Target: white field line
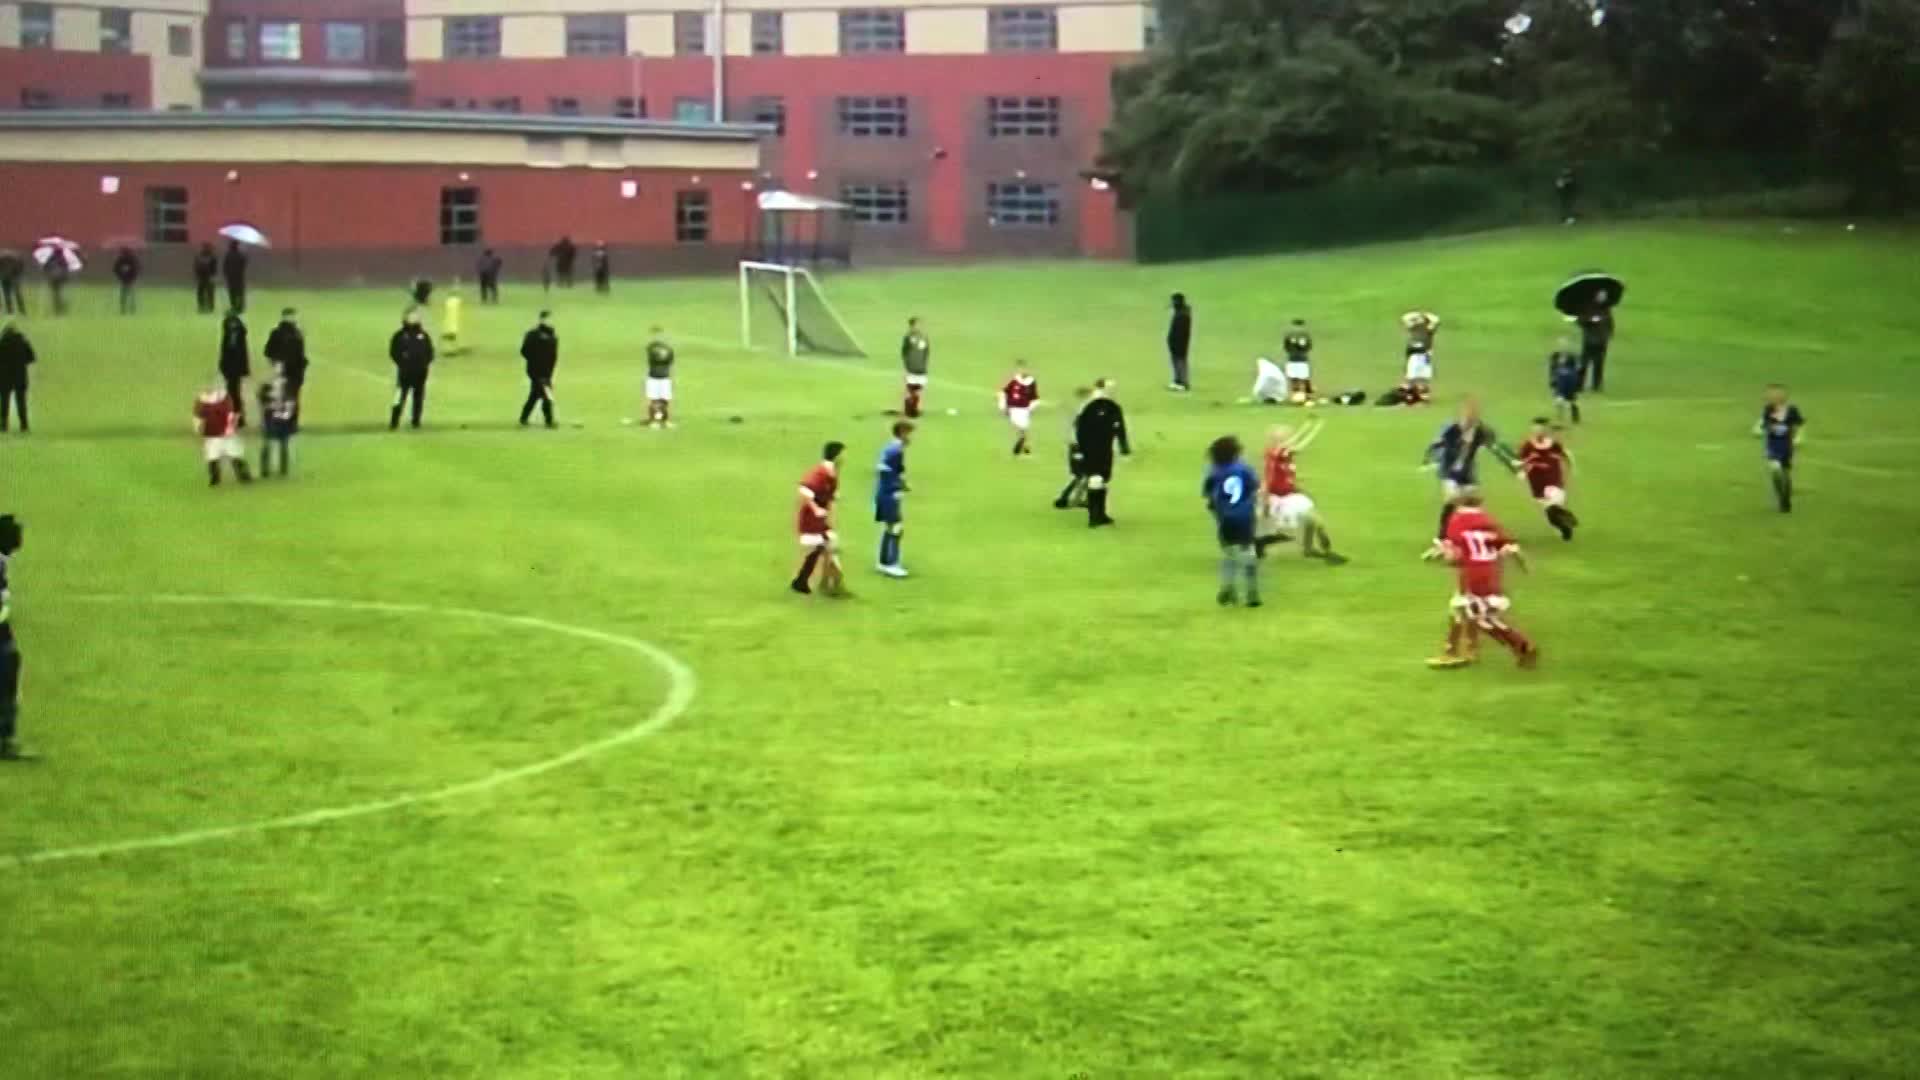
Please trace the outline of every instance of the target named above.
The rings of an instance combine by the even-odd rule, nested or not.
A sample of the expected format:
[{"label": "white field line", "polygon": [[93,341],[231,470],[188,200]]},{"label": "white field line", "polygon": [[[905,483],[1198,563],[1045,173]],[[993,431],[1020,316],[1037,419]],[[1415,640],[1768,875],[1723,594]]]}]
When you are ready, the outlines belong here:
[{"label": "white field line", "polygon": [[305,828],[478,794],[551,772],[661,733],[689,708],[699,684],[692,670],[672,654],[640,639],[533,617],[460,608],[330,599],[156,594],[148,596],[82,596],[78,600],[109,605],[158,604],[204,606],[242,605],[275,608],[297,608],[423,616],[439,620],[469,619],[534,629],[613,646],[641,655],[668,675],[668,695],[650,714],[622,730],[548,758],[440,788],[264,820],[149,837],[0,856],[0,869],[182,847],[288,829]]}]

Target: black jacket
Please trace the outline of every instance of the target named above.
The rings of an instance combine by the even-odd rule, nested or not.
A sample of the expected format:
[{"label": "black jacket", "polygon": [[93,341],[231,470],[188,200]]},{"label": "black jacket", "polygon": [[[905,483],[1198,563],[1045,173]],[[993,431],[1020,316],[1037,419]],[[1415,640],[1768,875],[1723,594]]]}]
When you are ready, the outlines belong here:
[{"label": "black jacket", "polygon": [[1111,456],[1116,439],[1122,454],[1130,454],[1124,412],[1118,402],[1102,397],[1089,400],[1080,410],[1074,424],[1076,449],[1084,456],[1093,457]]},{"label": "black jacket", "polygon": [[1190,343],[1192,327],[1192,312],[1190,306],[1182,306],[1174,309],[1167,333],[1167,346],[1172,353],[1183,355],[1187,353]]},{"label": "black jacket", "polygon": [[1583,345],[1590,347],[1603,347],[1609,343],[1614,331],[1614,319],[1610,308],[1599,308],[1585,312],[1578,320],[1583,339]]},{"label": "black jacket", "polygon": [[424,378],[434,358],[434,348],[431,338],[421,326],[406,324],[396,331],[390,342],[389,356],[401,376]]},{"label": "black jacket", "polygon": [[577,247],[569,241],[563,240],[553,246],[550,253],[555,265],[556,269],[563,273],[568,273],[572,271],[577,253]]},{"label": "black jacket", "polygon": [[237,316],[229,315],[222,320],[219,356],[219,371],[226,378],[238,378],[250,375],[250,354],[248,330],[244,322]]},{"label": "black jacket", "polygon": [[217,256],[210,251],[204,251],[196,254],[193,263],[193,274],[197,281],[210,281],[217,275],[219,268],[219,261]]},{"label": "black jacket", "polygon": [[226,279],[230,282],[243,281],[247,270],[248,258],[236,244],[228,250],[222,261],[222,268]]},{"label": "black jacket", "polygon": [[520,353],[525,362],[525,372],[530,379],[544,383],[550,381],[557,365],[558,353],[557,335],[551,327],[536,326],[525,333]]},{"label": "black jacket", "polygon": [[0,387],[27,386],[27,368],[36,361],[35,354],[27,338],[16,329],[10,329],[0,334]]},{"label": "black jacket", "polygon": [[125,285],[132,285],[137,279],[141,271],[141,263],[137,256],[130,252],[124,252],[117,257],[112,267],[114,275],[118,281]]},{"label": "black jacket", "polygon": [[303,333],[295,324],[283,321],[275,326],[264,347],[264,354],[268,359],[281,365],[285,378],[296,385],[303,382],[308,365]]},{"label": "black jacket", "polygon": [[483,255],[476,261],[476,272],[480,279],[490,281],[497,279],[502,269],[503,261],[496,253],[492,255]]}]

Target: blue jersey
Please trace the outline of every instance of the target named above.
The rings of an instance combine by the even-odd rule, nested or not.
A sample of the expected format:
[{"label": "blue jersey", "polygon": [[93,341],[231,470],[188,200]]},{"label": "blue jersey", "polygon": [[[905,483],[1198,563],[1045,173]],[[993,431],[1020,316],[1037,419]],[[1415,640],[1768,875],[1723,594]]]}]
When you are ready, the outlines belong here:
[{"label": "blue jersey", "polygon": [[1253,469],[1243,461],[1236,461],[1228,465],[1212,467],[1206,477],[1202,493],[1207,500],[1210,510],[1221,523],[1251,522],[1255,516],[1259,486],[1258,478]]},{"label": "blue jersey", "polygon": [[876,467],[877,481],[876,500],[891,500],[906,488],[905,444],[897,438],[888,442],[882,451]]},{"label": "blue jersey", "polygon": [[1549,387],[1554,394],[1563,398],[1571,398],[1577,395],[1584,381],[1578,365],[1578,358],[1567,352],[1556,352],[1550,357],[1549,370]]},{"label": "blue jersey", "polygon": [[13,634],[10,619],[10,596],[7,570],[9,560],[7,556],[0,554],[0,652],[5,652],[11,649],[13,644]]},{"label": "blue jersey", "polygon": [[1764,437],[1767,457],[1774,460],[1789,460],[1793,452],[1795,435],[1805,420],[1796,405],[1787,404],[1777,410],[1771,406],[1763,408],[1759,426]]},{"label": "blue jersey", "polygon": [[1429,459],[1437,463],[1441,477],[1462,484],[1474,484],[1477,477],[1477,452],[1484,448],[1505,460],[1509,457],[1500,446],[1492,429],[1483,424],[1477,424],[1469,431],[1457,422],[1447,426],[1428,450]]}]

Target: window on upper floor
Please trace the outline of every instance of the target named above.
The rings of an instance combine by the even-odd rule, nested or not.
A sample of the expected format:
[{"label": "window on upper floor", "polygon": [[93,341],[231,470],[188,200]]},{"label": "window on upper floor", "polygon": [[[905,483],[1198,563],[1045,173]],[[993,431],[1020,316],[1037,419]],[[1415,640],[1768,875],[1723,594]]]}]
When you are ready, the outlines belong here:
[{"label": "window on upper floor", "polygon": [[301,26],[300,22],[275,20],[260,22],[258,35],[260,59],[264,61],[293,62],[302,59],[301,38]]},{"label": "window on upper floor", "polygon": [[706,27],[706,13],[699,11],[680,11],[674,13],[674,55],[703,55],[707,52]]},{"label": "window on upper floor", "polygon": [[987,187],[986,208],[988,225],[996,227],[1052,227],[1058,224],[1060,212],[1060,198],[1058,184],[1020,181],[988,183]]},{"label": "window on upper floor", "polygon": [[368,56],[368,37],[366,24],[357,22],[327,22],[325,26],[326,59],[332,63],[364,63]]},{"label": "window on upper floor", "polygon": [[224,24],[226,58],[230,61],[243,62],[249,58],[248,27],[245,19],[230,19]]},{"label": "window on upper floor", "polygon": [[710,193],[704,190],[687,190],[675,192],[675,231],[676,241],[682,243],[705,243],[709,240],[711,219],[710,208]]},{"label": "window on upper floor", "polygon": [[561,116],[580,116],[582,110],[580,100],[576,97],[549,97],[549,111],[552,115]]},{"label": "window on upper floor", "polygon": [[188,242],[188,190],[183,187],[147,187],[144,193],[145,238],[148,243],[173,244]]},{"label": "window on upper floor", "polygon": [[887,225],[905,224],[909,222],[909,187],[904,181],[842,184],[840,201],[848,204],[850,217],[860,224]]},{"label": "window on upper floor", "polygon": [[631,119],[641,119],[647,117],[647,106],[645,96],[622,96],[615,99],[613,109],[613,115],[618,118]]},{"label": "window on upper floor", "polygon": [[709,123],[713,121],[712,102],[706,98],[688,97],[675,98],[673,118],[675,122],[690,123]]},{"label": "window on upper floor", "polygon": [[627,51],[626,16],[620,13],[597,13],[566,16],[566,53],[570,56],[586,56],[625,55]]},{"label": "window on upper floor", "polygon": [[52,5],[45,3],[21,3],[19,7],[19,46],[23,49],[50,49],[54,47],[54,19]]},{"label": "window on upper floor", "polygon": [[1058,137],[1060,124],[1060,97],[993,96],[987,99],[987,127],[989,136],[995,138],[1018,137]]},{"label": "window on upper floor", "polygon": [[472,245],[481,242],[480,190],[473,187],[446,187],[441,190],[439,225],[440,241],[443,246]]},{"label": "window on upper floor", "polygon": [[904,96],[881,97],[840,97],[836,102],[839,134],[856,137],[905,137],[908,133],[908,102]]},{"label": "window on upper floor", "polygon": [[102,94],[101,107],[105,109],[129,109],[133,107],[134,102],[132,94],[127,92],[107,92]]},{"label": "window on upper floor", "polygon": [[501,19],[493,16],[447,18],[443,24],[443,53],[448,58],[492,58],[501,55]]},{"label": "window on upper floor", "polygon": [[775,95],[750,98],[747,104],[748,121],[755,123],[768,124],[773,125],[776,138],[784,136],[786,113],[784,99]]},{"label": "window on upper floor", "polygon": [[1058,49],[1057,12],[1053,7],[996,7],[989,9],[989,50],[996,52],[1014,52],[1031,51],[1052,52]]},{"label": "window on upper floor", "polygon": [[403,18],[379,19],[373,24],[374,36],[373,52],[376,62],[382,66],[400,67],[406,64],[406,26]]},{"label": "window on upper floor", "polygon": [[30,110],[41,110],[52,109],[57,106],[57,100],[51,92],[42,88],[30,87],[23,87],[20,92],[20,108]]},{"label": "window on upper floor", "polygon": [[168,51],[170,56],[181,58],[191,58],[194,54],[194,36],[192,26],[183,24],[170,24],[168,28]]},{"label": "window on upper floor", "polygon": [[874,53],[899,53],[905,51],[906,37],[904,12],[898,9],[875,8],[871,9],[850,9],[841,11],[839,18],[839,51],[843,54]]},{"label": "window on upper floor", "polygon": [[102,8],[99,12],[100,51],[104,53],[130,53],[132,49],[132,12],[126,9],[116,8]]},{"label": "window on upper floor", "polygon": [[784,52],[784,24],[783,13],[778,11],[754,11],[751,16],[751,52],[756,55],[776,55]]},{"label": "window on upper floor", "polygon": [[497,113],[516,114],[521,113],[521,99],[517,96],[490,99],[487,104],[486,111]]}]

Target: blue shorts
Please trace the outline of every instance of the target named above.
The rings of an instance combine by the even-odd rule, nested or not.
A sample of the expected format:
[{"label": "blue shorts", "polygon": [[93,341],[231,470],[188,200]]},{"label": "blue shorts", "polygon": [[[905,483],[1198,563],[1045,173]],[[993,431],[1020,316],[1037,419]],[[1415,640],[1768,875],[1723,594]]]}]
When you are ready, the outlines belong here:
[{"label": "blue shorts", "polygon": [[1252,546],[1255,542],[1253,518],[1223,518],[1218,520],[1218,542],[1224,547],[1235,547]]},{"label": "blue shorts", "polygon": [[1554,384],[1553,389],[1553,394],[1558,399],[1570,402],[1577,400],[1582,386],[1577,382],[1562,384]]},{"label": "blue shorts", "polygon": [[875,521],[884,524],[899,524],[903,521],[902,504],[898,497],[890,495],[876,496],[875,505]]},{"label": "blue shorts", "polygon": [[1766,459],[1771,463],[1776,463],[1784,467],[1791,467],[1795,447],[1790,444],[1783,446],[1777,446],[1769,443],[1765,449]]}]

